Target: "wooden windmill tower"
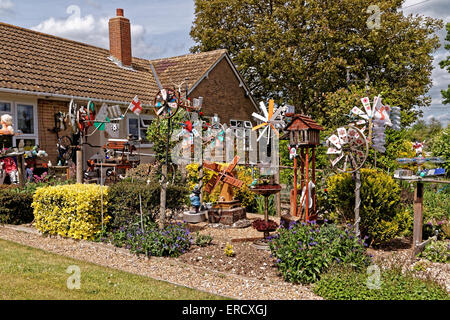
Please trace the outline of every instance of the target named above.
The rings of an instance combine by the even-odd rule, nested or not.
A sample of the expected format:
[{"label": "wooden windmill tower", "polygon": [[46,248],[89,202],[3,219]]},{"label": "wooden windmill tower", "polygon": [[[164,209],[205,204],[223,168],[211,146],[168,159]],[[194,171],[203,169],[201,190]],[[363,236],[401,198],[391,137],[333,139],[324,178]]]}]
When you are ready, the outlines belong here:
[{"label": "wooden windmill tower", "polygon": [[[308,116],[298,114],[288,113],[285,115],[293,120],[289,123],[285,128],[289,136],[290,153],[294,160],[294,184],[291,196],[291,215],[298,216],[301,212],[304,206],[305,212],[304,220],[314,219],[315,211],[315,193],[313,188],[315,185],[315,147],[320,144],[320,132],[323,128]],[[297,207],[297,157],[300,157],[301,163],[301,189],[303,195],[300,200],[300,207]],[[311,170],[311,177],[309,174],[310,166],[310,159],[312,163]],[[309,157],[311,148],[312,152],[311,159]],[[309,199],[311,193],[312,204]],[[296,152],[300,149],[300,153]]]}]

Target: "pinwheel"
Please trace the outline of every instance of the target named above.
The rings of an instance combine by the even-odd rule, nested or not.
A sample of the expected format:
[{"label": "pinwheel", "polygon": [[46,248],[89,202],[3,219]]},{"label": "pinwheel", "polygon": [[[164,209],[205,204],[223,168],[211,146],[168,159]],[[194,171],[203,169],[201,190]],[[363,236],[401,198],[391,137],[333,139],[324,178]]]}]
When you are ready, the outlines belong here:
[{"label": "pinwheel", "polygon": [[154,100],[155,113],[159,117],[167,119],[172,118],[177,112],[179,108],[180,99],[179,92],[174,89],[163,88],[160,82],[153,64],[151,64],[151,68],[156,82],[158,86],[159,90]]},{"label": "pinwheel", "polygon": [[264,128],[260,133],[257,139],[258,143],[267,131],[267,144],[270,144],[271,132],[272,130],[278,137],[279,135],[278,130],[283,128],[285,126],[285,122],[282,119],[282,112],[286,111],[286,107],[279,107],[275,109],[274,104],[274,100],[270,99],[269,101],[268,110],[264,103],[260,101],[260,110],[262,111],[263,115],[256,113],[252,113],[253,118],[261,122],[261,124],[257,125],[252,128],[253,131],[257,130],[261,128]]},{"label": "pinwheel", "polygon": [[337,129],[335,134],[332,135],[328,138],[326,143],[328,147],[327,153],[329,156],[332,167],[341,172],[354,172],[362,167],[368,156],[368,143],[365,136],[361,130],[353,126],[345,126]]}]

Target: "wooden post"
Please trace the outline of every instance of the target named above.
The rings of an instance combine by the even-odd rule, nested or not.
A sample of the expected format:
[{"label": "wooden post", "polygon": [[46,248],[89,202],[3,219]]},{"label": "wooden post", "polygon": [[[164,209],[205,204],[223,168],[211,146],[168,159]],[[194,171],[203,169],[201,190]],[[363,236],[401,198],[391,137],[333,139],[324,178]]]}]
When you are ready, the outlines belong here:
[{"label": "wooden post", "polygon": [[423,182],[417,181],[414,196],[414,216],[413,239],[413,245],[412,245],[414,256],[418,248],[422,241],[423,217]]},{"label": "wooden post", "polygon": [[360,220],[360,209],[361,199],[360,195],[361,181],[361,176],[359,168],[355,173],[354,175],[355,181],[355,206],[354,210],[355,218],[355,224],[354,224],[356,236],[359,237],[360,235],[360,230],[359,226]]},{"label": "wooden post", "polygon": [[23,153],[17,156],[17,162],[18,175],[19,185],[20,187],[24,187],[25,183],[25,178],[24,174],[25,172],[24,159],[24,155]]},{"label": "wooden post", "polygon": [[[281,217],[281,192],[279,192],[275,194],[275,201],[276,211],[277,217]],[[275,184],[280,184],[280,169],[279,166],[277,172],[276,170],[275,179]]]},{"label": "wooden post", "polygon": [[305,152],[303,148],[301,148],[300,156],[301,156],[300,176],[300,180],[301,190],[303,190],[304,186],[304,179],[305,163],[304,164],[305,158]]},{"label": "wooden post", "polygon": [[309,149],[307,146],[305,154],[305,200],[305,221],[308,221],[309,219]]},{"label": "wooden post", "polygon": [[294,168],[293,187],[293,192],[291,200],[291,215],[296,216],[297,216],[297,157],[294,157]]},{"label": "wooden post", "polygon": [[79,183],[83,183],[83,153],[81,149],[76,151],[76,182]]},{"label": "wooden post", "polygon": [[160,229],[165,227],[166,213],[166,194],[168,181],[167,172],[167,164],[163,164],[162,167],[162,172],[160,202],[160,214],[159,225]]},{"label": "wooden post", "polygon": [[312,191],[313,207],[313,215],[317,214],[316,213],[316,186],[315,163],[315,147],[316,146],[312,147],[312,181],[315,187],[314,188]]}]

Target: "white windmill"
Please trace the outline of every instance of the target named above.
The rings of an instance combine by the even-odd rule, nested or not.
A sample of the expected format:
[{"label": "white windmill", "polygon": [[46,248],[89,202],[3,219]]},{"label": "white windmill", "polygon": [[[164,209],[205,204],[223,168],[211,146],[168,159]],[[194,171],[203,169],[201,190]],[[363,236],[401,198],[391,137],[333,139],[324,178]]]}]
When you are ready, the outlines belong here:
[{"label": "white windmill", "polygon": [[251,131],[254,131],[264,127],[264,128],[260,133],[257,139],[258,143],[267,131],[267,144],[270,144],[271,132],[272,130],[278,137],[279,135],[278,129],[279,130],[285,127],[285,123],[283,119],[283,114],[286,112],[287,108],[286,106],[282,106],[275,108],[274,104],[274,100],[270,99],[269,101],[268,110],[264,102],[260,102],[259,106],[261,111],[262,111],[263,115],[256,113],[252,113],[253,118],[254,118],[262,123],[253,127]]}]

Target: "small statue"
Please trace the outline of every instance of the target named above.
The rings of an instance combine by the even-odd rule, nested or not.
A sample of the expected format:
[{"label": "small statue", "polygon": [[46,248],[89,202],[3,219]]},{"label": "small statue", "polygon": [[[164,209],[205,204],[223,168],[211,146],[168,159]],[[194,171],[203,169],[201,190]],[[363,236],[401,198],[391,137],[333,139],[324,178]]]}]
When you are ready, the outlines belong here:
[{"label": "small statue", "polygon": [[1,119],[0,123],[2,127],[1,127],[0,131],[0,135],[14,135],[14,131],[12,126],[13,122],[12,120],[12,116],[8,114],[3,114],[5,115],[2,115],[0,119]]},{"label": "small statue", "polygon": [[11,184],[18,184],[19,182],[18,174],[17,165],[13,158],[11,157],[6,157],[1,160],[2,167],[3,167],[6,174],[9,175]]},{"label": "small statue", "polygon": [[195,208],[195,212],[198,213],[201,205],[200,200],[200,194],[201,192],[198,186],[199,185],[195,185],[193,192],[190,195],[191,206],[194,208]]},{"label": "small statue", "polygon": [[423,149],[425,141],[421,142],[417,142],[417,140],[412,146],[415,151],[417,156],[423,156]]}]

